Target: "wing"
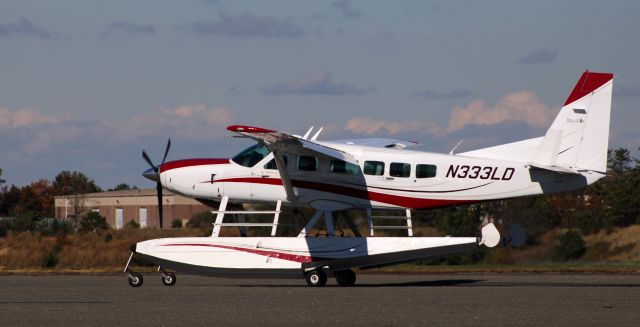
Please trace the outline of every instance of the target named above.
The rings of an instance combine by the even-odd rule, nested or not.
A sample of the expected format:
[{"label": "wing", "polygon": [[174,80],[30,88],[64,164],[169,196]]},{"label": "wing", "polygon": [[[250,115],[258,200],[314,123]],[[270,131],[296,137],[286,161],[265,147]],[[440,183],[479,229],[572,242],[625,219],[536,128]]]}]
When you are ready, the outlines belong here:
[{"label": "wing", "polygon": [[352,155],[344,151],[301,138],[290,134],[258,127],[237,125],[227,127],[228,130],[236,133],[262,142],[273,152],[277,167],[283,182],[289,200],[295,201],[295,196],[283,157],[284,153],[291,153],[321,157],[340,160],[355,164],[359,164]]}]

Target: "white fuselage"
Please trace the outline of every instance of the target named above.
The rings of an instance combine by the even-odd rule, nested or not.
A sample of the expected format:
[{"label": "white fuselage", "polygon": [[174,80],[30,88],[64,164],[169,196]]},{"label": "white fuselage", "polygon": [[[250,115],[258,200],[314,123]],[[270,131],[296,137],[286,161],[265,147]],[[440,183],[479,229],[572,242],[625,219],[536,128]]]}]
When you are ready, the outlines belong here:
[{"label": "white fuselage", "polygon": [[[296,197],[295,202],[289,201],[278,170],[267,165],[273,158],[271,152],[249,168],[228,159],[192,159],[169,162],[162,165],[160,177],[163,186],[172,191],[201,200],[217,200],[225,196],[236,202],[265,202],[272,203],[279,200],[294,205],[310,206],[324,210],[335,210],[351,208],[397,208],[426,209],[515,197],[575,190],[586,186],[600,179],[604,175],[587,171],[580,174],[562,174],[528,168],[526,161],[486,159],[461,155],[450,155],[400,149],[392,149],[351,145],[344,142],[317,142],[350,153],[358,161],[359,167],[349,173],[335,168],[330,158],[317,158],[315,170],[310,171],[300,170],[301,164],[297,154],[287,154],[287,169]],[[373,172],[364,168],[367,162],[377,162],[377,169]],[[418,174],[418,165],[429,165],[430,172]]]}]

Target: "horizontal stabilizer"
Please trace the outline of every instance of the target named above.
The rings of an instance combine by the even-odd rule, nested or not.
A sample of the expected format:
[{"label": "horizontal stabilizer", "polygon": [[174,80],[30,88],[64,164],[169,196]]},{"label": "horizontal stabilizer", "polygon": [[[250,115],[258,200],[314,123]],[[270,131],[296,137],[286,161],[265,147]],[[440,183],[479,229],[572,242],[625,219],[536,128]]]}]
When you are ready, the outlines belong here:
[{"label": "horizontal stabilizer", "polygon": [[569,168],[560,166],[544,165],[536,163],[528,163],[526,168],[533,169],[537,169],[550,171],[562,174],[580,174],[580,172],[574,169]]}]

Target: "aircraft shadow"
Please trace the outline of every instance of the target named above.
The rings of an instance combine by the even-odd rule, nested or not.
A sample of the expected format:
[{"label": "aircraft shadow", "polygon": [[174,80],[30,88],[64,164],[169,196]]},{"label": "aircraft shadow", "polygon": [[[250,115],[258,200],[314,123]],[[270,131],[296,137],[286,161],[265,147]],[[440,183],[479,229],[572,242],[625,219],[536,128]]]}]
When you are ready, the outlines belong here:
[{"label": "aircraft shadow", "polygon": [[[455,286],[477,283],[484,280],[466,279],[448,279],[446,280],[415,281],[407,282],[385,283],[371,283],[361,284],[357,283],[349,288],[369,288],[392,287],[432,287]],[[278,284],[254,284],[250,285],[244,284],[238,284],[233,286],[240,287],[250,288],[255,287],[262,287],[285,288],[289,287],[294,288],[308,288],[306,284],[302,283],[298,285],[284,284],[276,285]],[[341,287],[330,282],[324,287]]]},{"label": "aircraft shadow", "polygon": [[[406,282],[382,283],[357,283],[351,288],[370,288],[393,287],[451,287],[455,286],[470,287],[483,287],[494,288],[498,287],[525,288],[620,288],[640,288],[640,283],[596,283],[558,282],[504,282],[490,281],[479,279],[444,279],[442,280],[414,281]],[[307,288],[307,284],[301,283],[296,285],[286,284],[236,284],[232,286],[247,288],[257,287],[286,288]],[[330,282],[324,287],[340,287]]]}]

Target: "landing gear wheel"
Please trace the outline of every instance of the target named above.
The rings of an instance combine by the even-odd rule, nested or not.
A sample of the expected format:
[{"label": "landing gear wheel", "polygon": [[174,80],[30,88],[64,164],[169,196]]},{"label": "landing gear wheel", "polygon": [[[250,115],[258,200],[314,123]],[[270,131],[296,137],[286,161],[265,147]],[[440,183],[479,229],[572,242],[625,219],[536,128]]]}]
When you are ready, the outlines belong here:
[{"label": "landing gear wheel", "polygon": [[172,272],[166,272],[162,278],[162,283],[166,286],[171,286],[175,285],[176,281],[176,275]]},{"label": "landing gear wheel", "polygon": [[141,274],[140,273],[132,272],[131,272],[129,277],[128,278],[128,282],[131,287],[138,287],[142,286],[143,282],[143,278]]},{"label": "landing gear wheel", "polygon": [[335,274],[336,281],[339,286],[344,287],[354,286],[356,279],[356,273],[351,270],[344,270],[340,271],[336,271]]},{"label": "landing gear wheel", "polygon": [[308,286],[313,287],[321,287],[325,285],[327,281],[327,277],[325,273],[323,271],[319,270],[314,270],[307,272],[305,276]]}]

